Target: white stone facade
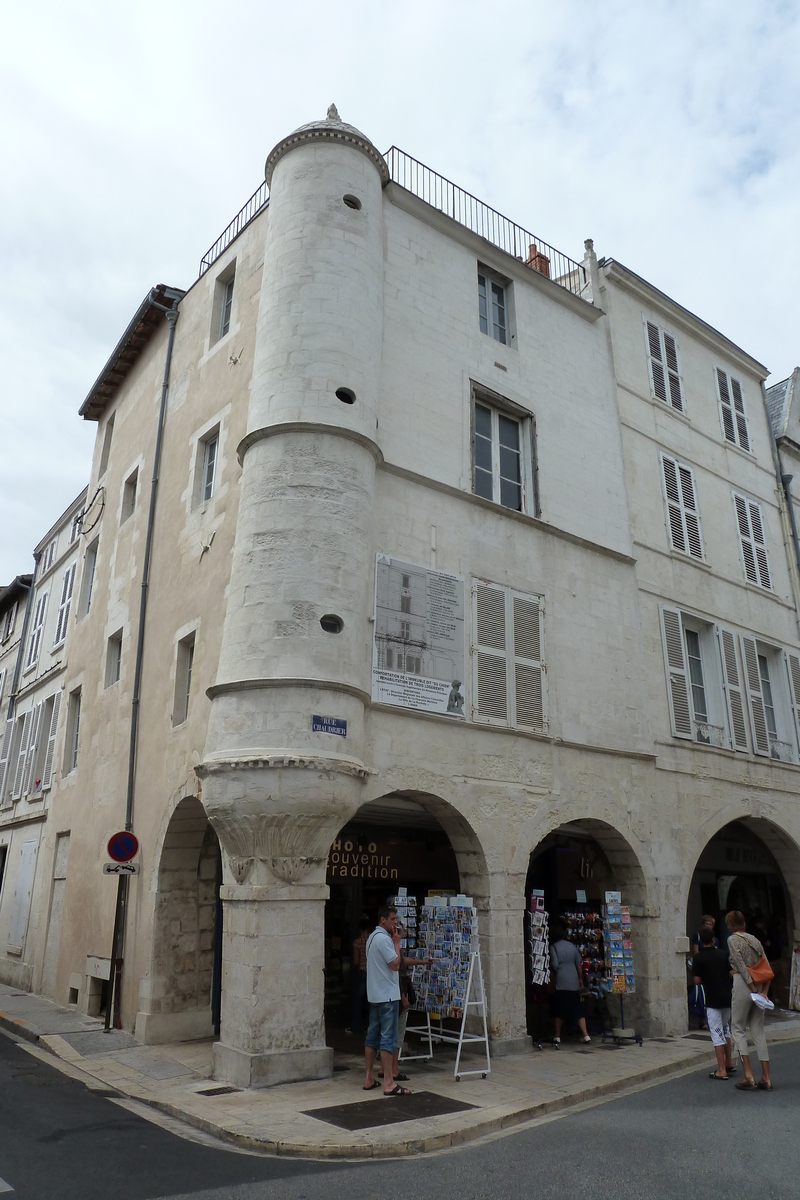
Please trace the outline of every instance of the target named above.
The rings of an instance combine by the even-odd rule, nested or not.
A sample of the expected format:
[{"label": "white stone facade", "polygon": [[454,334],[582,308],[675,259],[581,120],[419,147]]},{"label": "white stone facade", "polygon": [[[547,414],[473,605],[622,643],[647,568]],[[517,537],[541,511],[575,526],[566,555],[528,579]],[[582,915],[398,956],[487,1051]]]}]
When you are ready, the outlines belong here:
[{"label": "white stone facade", "polygon": [[[781,699],[782,757],[755,752],[749,707],[744,745],[732,749],[728,697],[713,650],[717,627],[756,638],[775,657],[798,652],[796,575],[786,505],[776,479],[760,364],[619,264],[585,255],[580,296],[449,218],[388,178],[386,163],[365,137],[333,116],[285,138],[267,159],[270,201],[179,302],[153,534],[133,818],[142,872],[130,884],[120,1016],[145,1041],[210,1033],[217,840],[221,849],[223,922],[218,1077],[249,1086],[322,1075],[332,1070],[324,1019],[323,954],[328,848],[363,806],[386,797],[422,805],[450,837],[462,887],[478,904],[492,1037],[497,1051],[526,1044],[522,917],[530,857],[547,836],[566,827],[595,839],[632,910],[638,984],[631,1011],[646,1034],[684,1031],[687,903],[697,858],[714,834],[734,819],[751,825],[782,871],[790,912],[800,913],[800,744],[788,681]],[[95,388],[89,414],[100,422],[89,496],[102,486],[103,512],[94,530],[94,592],[71,629],[65,693],[83,697],[75,768],[61,770],[46,847],[55,856],[54,829],[71,833],[57,969],[31,982],[65,1002],[71,988],[89,1009],[112,944],[113,882],[100,876],[106,839],[123,820],[139,592],[167,326],[154,322],[119,384]],[[450,573],[466,581],[465,720],[377,703],[370,698],[376,554]],[[542,704],[526,725],[519,694],[515,723],[480,708],[473,604],[500,590],[534,606],[541,624],[535,668]],[[660,616],[665,605],[699,624],[715,742],[699,741],[697,714],[676,737],[671,723]],[[521,512],[474,493],[476,403],[519,430]],[[702,532],[702,557],[673,548],[665,514],[661,454],[692,469]],[[743,569],[732,489],[761,506],[771,586],[748,582]],[[683,411],[655,395],[648,363],[647,320],[677,341]],[[715,367],[735,375],[744,388],[749,449],[725,442]],[[478,272],[503,289],[505,343],[479,328]],[[313,713],[347,720],[346,739],[311,730]],[[121,636],[120,678],[109,676],[109,645]],[[126,487],[137,470],[141,489],[126,510]]]}]

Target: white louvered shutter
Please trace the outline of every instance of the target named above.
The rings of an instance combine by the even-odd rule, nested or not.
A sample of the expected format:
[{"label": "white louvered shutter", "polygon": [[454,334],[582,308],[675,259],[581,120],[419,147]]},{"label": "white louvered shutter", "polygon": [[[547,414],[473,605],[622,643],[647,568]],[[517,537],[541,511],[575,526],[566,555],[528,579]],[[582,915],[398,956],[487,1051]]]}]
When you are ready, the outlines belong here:
[{"label": "white louvered shutter", "polygon": [[38,599],[34,613],[33,628],[30,636],[28,653],[26,661],[26,668],[35,664],[38,658],[47,600],[47,593],[43,593]]},{"label": "white louvered shutter", "polygon": [[789,684],[789,691],[792,704],[793,720],[798,749],[800,751],[800,658],[797,654],[790,651],[785,651],[784,656]]},{"label": "white louvered shutter", "polygon": [[5,688],[6,668],[2,668],[0,671],[0,703],[1,705]]},{"label": "white louvered shutter", "polygon": [[771,591],[771,583],[762,518],[760,506],[755,502],[742,495],[733,492],[743,565],[746,577],[751,582]]},{"label": "white louvered shutter", "polygon": [[671,723],[674,736],[691,739],[693,734],[689,695],[689,682],[685,655],[682,623],[680,611],[663,605],[660,611]]},{"label": "white louvered shutter", "polygon": [[666,501],[671,544],[673,548],[700,560],[704,557],[693,473],[689,467],[663,453],[661,453],[662,477]]},{"label": "white louvered shutter", "polygon": [[750,444],[742,390],[740,381],[727,375],[721,368],[716,368],[716,373],[719,396],[721,420],[725,439],[745,450],[750,451]]},{"label": "white louvered shutter", "polygon": [[652,387],[655,396],[665,402],[668,402],[663,357],[661,347],[661,340],[659,327],[648,320],[647,325],[647,336]]},{"label": "white louvered shutter", "polygon": [[478,582],[473,588],[473,667],[472,712],[474,720],[507,724],[508,720],[506,624],[506,589]]},{"label": "white louvered shutter", "polygon": [[2,740],[0,744],[0,807],[3,805],[6,793],[6,787],[9,771],[9,761],[13,736],[14,722],[13,718],[5,722],[5,728]]},{"label": "white louvered shutter", "polygon": [[680,412],[684,411],[676,341],[674,337],[651,321],[646,321],[646,327],[651,381],[654,395]]},{"label": "white louvered shutter", "polygon": [[12,793],[12,799],[19,799],[21,795],[24,772],[27,756],[32,713],[29,709],[22,719],[22,729],[16,764]]},{"label": "white louvered shutter", "polygon": [[735,750],[748,751],[744,702],[735,646],[735,639],[732,631],[722,628],[717,629],[723,676],[723,682],[726,698],[732,743]]},{"label": "white louvered shutter", "polygon": [[55,694],[50,724],[46,753],[42,776],[42,791],[47,790],[51,787],[57,729],[63,692],[60,690]]},{"label": "white louvered shutter", "polygon": [[765,713],[756,642],[754,638],[741,634],[740,638],[746,686],[748,696],[755,753],[770,756],[770,746]]},{"label": "white louvered shutter", "polygon": [[73,591],[76,563],[72,563],[66,572],[63,580],[61,597],[58,614],[54,645],[58,645],[66,637],[71,600]]},{"label": "white louvered shutter", "polygon": [[28,749],[23,778],[22,790],[21,794],[25,796],[31,792],[33,781],[32,777],[40,743],[43,703],[38,703],[33,710],[30,732],[28,742]]},{"label": "white louvered shutter", "polygon": [[543,650],[543,609],[541,599],[512,592],[512,609],[514,652],[514,693],[516,726],[533,730],[543,730],[546,725],[546,719]]}]

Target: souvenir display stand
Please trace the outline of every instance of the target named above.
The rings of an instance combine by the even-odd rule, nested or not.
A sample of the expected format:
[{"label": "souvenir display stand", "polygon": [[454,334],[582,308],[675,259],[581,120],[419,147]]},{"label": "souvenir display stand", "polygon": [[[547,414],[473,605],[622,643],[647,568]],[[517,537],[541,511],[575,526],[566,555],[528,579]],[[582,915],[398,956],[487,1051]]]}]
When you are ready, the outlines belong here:
[{"label": "souvenir display stand", "polygon": [[[545,990],[550,982],[550,968],[549,915],[544,906],[544,892],[535,888],[530,897],[529,908],[526,913],[527,955],[528,981],[538,1002],[536,1006],[537,1020],[537,1033],[531,1035],[534,1043],[541,1052],[546,1039],[542,1036],[542,1020],[541,1005],[547,1001],[548,997]],[[551,1044],[555,1045],[550,1037]]]},{"label": "souvenir display stand", "polygon": [[629,907],[620,903],[619,893],[607,893],[603,914],[603,938],[605,950],[606,991],[611,994],[619,995],[620,1005],[620,1025],[603,1034],[603,1041],[610,1040],[619,1045],[634,1043],[642,1045],[644,1040],[632,1028],[626,1029],[624,1022],[624,996],[635,993],[635,975],[632,949]]},{"label": "souvenir display stand", "polygon": [[[408,959],[430,957],[434,960],[430,967],[414,966],[410,975],[417,995],[415,1010],[426,1012],[427,1025],[408,1028],[428,1041],[430,1054],[416,1057],[432,1057],[434,1042],[457,1046],[454,1074],[457,1082],[463,1076],[480,1074],[484,1079],[491,1069],[484,983],[479,950],[477,913],[470,898],[459,895],[448,898],[430,895],[422,909],[417,929],[416,946],[408,951]],[[461,1062],[463,1046],[484,1046],[487,1065],[475,1069],[462,1069]],[[440,1022],[447,1018],[460,1020],[459,1030],[432,1029],[431,1016]],[[467,1016],[477,1017],[480,1033],[467,1032]]]}]

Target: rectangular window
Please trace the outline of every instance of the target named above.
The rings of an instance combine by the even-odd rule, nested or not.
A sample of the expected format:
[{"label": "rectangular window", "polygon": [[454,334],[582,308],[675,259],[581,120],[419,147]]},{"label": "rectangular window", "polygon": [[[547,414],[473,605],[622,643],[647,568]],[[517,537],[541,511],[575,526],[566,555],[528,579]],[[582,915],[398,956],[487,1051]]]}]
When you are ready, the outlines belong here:
[{"label": "rectangular window", "polygon": [[73,562],[66,570],[63,581],[55,635],[53,645],[57,646],[64,641],[66,637],[76,568],[77,563]]},{"label": "rectangular window", "polygon": [[103,476],[107,468],[109,459],[115,420],[115,415],[113,412],[109,417],[105,426],[103,442],[98,473],[99,477]]},{"label": "rectangular window", "polygon": [[14,601],[2,619],[2,632],[0,639],[4,643],[9,640],[14,631],[18,607],[18,602]]},{"label": "rectangular window", "polygon": [[213,345],[230,332],[232,316],[232,306],[235,283],[236,259],[220,273],[215,280],[214,285],[209,346]]},{"label": "rectangular window", "polygon": [[203,442],[203,459],[201,493],[201,502],[205,502],[212,498],[214,488],[218,443],[218,439],[216,435]]},{"label": "rectangular window", "polygon": [[79,536],[81,532],[81,524],[83,513],[81,512],[75,514],[72,520],[68,542],[71,546]]},{"label": "rectangular window", "polygon": [[719,402],[720,419],[725,440],[746,451],[750,451],[750,443],[743,398],[742,386],[739,380],[717,367],[715,371]]},{"label": "rectangular window", "polygon": [[525,511],[527,464],[524,457],[525,446],[524,423],[511,415],[476,400],[474,404],[474,430],[473,453],[474,464],[473,489],[475,494],[516,511]]},{"label": "rectangular window", "polygon": [[121,672],[121,661],[123,632],[121,628],[108,639],[107,648],[105,683],[106,689],[119,681]]},{"label": "rectangular window", "polygon": [[716,632],[713,624],[669,606],[661,606],[661,629],[665,663],[671,728],[674,737],[692,739],[702,744],[730,748],[730,738],[726,727],[725,704],[719,667]]},{"label": "rectangular window", "polygon": [[70,693],[67,712],[67,725],[64,758],[64,774],[68,774],[76,769],[78,758],[81,700],[81,689],[79,688]]},{"label": "rectangular window", "polygon": [[47,546],[44,551],[42,557],[41,575],[49,570],[55,560],[57,545],[57,538],[54,538]]},{"label": "rectangular window", "polygon": [[762,516],[760,505],[741,494],[733,492],[743,569],[748,581],[771,591],[771,584]]},{"label": "rectangular window", "polygon": [[473,616],[472,627],[472,720],[543,732],[547,726],[543,626],[544,610],[542,597],[523,594],[491,583],[475,582],[472,591]]},{"label": "rectangular window", "polygon": [[124,523],[132,516],[136,506],[138,479],[138,468],[128,477],[124,485],[120,524]]},{"label": "rectangular window", "polygon": [[219,338],[225,337],[230,330],[231,313],[234,285],[234,279],[232,278],[225,283],[222,299],[222,305]]},{"label": "rectangular window", "polygon": [[507,295],[508,285],[479,268],[478,275],[479,322],[480,330],[504,345],[509,343],[507,312]]},{"label": "rectangular window", "polygon": [[670,544],[673,549],[701,560],[704,556],[692,468],[662,452],[660,456]]},{"label": "rectangular window", "polygon": [[95,538],[86,551],[81,586],[81,592],[79,614],[84,617],[89,611],[94,582],[99,544],[99,538]]},{"label": "rectangular window", "polygon": [[674,336],[653,322],[646,319],[646,336],[651,387],[653,396],[680,412],[684,412],[683,394],[678,359],[677,345]]},{"label": "rectangular window", "polygon": [[34,666],[38,660],[47,603],[48,593],[43,591],[38,598],[35,607],[25,666],[26,670]]},{"label": "rectangular window", "polygon": [[195,647],[195,633],[193,632],[178,642],[177,651],[175,691],[173,713],[173,726],[179,725],[187,720],[189,707]]}]

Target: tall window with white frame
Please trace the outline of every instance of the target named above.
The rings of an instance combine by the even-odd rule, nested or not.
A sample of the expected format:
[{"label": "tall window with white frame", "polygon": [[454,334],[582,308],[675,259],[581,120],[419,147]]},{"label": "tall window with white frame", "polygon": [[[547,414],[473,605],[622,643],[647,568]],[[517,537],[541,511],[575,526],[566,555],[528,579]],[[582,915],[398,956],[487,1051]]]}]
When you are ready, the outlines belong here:
[{"label": "tall window with white frame", "polygon": [[517,511],[524,511],[523,439],[521,422],[514,417],[476,401],[474,405],[474,468],[473,487],[475,494]]},{"label": "tall window with white frame", "polygon": [[78,760],[79,734],[80,726],[81,700],[81,689],[77,688],[69,694],[66,735],[64,758],[64,774],[68,774],[76,768]]},{"label": "tall window with white frame", "polygon": [[684,628],[685,638],[696,733],[697,741],[708,744],[710,740],[708,730],[708,714],[699,634],[695,630]]},{"label": "tall window with white frame", "polygon": [[[774,745],[778,740],[778,733],[773,695],[767,656],[759,652],[758,657],[759,674],[761,682],[761,690],[764,707],[766,725],[770,743]],[[773,753],[776,758],[777,753]]]},{"label": "tall window with white frame", "polygon": [[120,524],[125,523],[133,514],[135,510],[136,504],[138,485],[138,468],[133,471],[124,484],[121,513]]},{"label": "tall window with white frame", "polygon": [[221,315],[219,335],[220,338],[226,336],[230,329],[232,304],[234,287],[234,277],[231,278],[225,282],[223,289]]},{"label": "tall window with white frame", "polygon": [[219,438],[217,432],[203,441],[203,456],[201,481],[200,502],[204,503],[211,499],[214,492]]},{"label": "tall window with white frame", "polygon": [[507,285],[479,268],[478,275],[479,322],[480,330],[502,344],[509,344],[507,311]]},{"label": "tall window with white frame", "polygon": [[177,646],[175,686],[173,713],[173,727],[184,723],[188,718],[195,650],[195,641],[196,635],[194,631],[180,640]]},{"label": "tall window with white frame", "polygon": [[105,683],[106,689],[119,681],[121,673],[121,662],[123,630],[121,629],[108,638]]},{"label": "tall window with white frame", "polygon": [[25,666],[26,670],[32,668],[38,660],[47,603],[48,593],[43,591],[38,598],[35,607]]}]

